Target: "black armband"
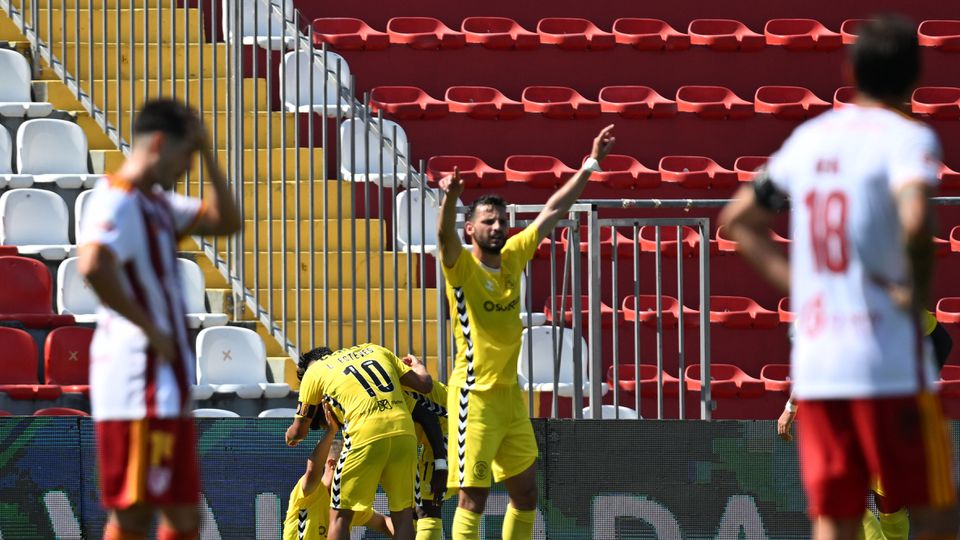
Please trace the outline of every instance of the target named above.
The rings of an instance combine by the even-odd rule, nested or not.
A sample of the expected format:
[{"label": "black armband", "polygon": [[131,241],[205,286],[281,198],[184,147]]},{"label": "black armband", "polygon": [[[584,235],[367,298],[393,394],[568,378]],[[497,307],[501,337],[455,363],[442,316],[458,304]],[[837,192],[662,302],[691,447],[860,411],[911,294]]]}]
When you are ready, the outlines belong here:
[{"label": "black armband", "polygon": [[769,211],[777,213],[789,208],[790,204],[789,197],[778,188],[774,184],[770,175],[766,167],[761,167],[757,172],[753,181],[756,201],[759,206]]}]

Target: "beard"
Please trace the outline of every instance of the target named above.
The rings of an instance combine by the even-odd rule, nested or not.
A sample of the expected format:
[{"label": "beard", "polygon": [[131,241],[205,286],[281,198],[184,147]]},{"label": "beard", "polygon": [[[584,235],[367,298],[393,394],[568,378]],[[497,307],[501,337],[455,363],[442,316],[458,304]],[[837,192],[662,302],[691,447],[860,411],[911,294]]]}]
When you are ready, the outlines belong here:
[{"label": "beard", "polygon": [[498,238],[488,238],[484,241],[475,240],[478,247],[485,253],[492,255],[497,255],[501,253],[506,241],[506,237],[500,237]]}]

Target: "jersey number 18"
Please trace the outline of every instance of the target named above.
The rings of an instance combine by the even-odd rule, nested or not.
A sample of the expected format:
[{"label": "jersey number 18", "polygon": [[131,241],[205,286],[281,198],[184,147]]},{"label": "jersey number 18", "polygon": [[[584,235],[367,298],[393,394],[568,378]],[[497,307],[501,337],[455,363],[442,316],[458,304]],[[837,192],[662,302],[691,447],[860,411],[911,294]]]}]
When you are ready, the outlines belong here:
[{"label": "jersey number 18", "polygon": [[829,271],[835,273],[842,273],[846,271],[848,264],[848,251],[846,230],[847,212],[847,198],[843,192],[837,191],[822,194],[812,190],[805,199],[809,215],[810,233],[814,258],[814,265],[817,272]]}]

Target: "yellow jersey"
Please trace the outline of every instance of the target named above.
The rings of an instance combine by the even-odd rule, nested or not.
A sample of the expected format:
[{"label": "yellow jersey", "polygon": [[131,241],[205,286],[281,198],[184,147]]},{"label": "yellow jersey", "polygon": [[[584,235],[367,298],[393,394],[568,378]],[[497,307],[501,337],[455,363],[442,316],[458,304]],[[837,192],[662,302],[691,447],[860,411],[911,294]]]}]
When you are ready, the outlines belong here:
[{"label": "yellow jersey", "polygon": [[345,444],[354,447],[383,438],[408,434],[414,436],[414,426],[404,399],[400,376],[411,370],[390,351],[378,345],[369,343],[337,351],[310,365],[303,377],[299,393],[298,415],[306,417],[324,413],[318,409],[322,401],[328,401],[343,426]]},{"label": "yellow jersey", "polygon": [[442,266],[446,283],[446,291],[451,312],[457,349],[454,369],[448,385],[485,391],[499,385],[517,385],[517,361],[521,344],[522,322],[519,316],[521,274],[534,254],[539,242],[539,233],[536,227],[529,226],[507,240],[501,252],[501,266],[498,272],[483,267],[470,251],[463,250],[452,267]]},{"label": "yellow jersey", "polygon": [[[329,525],[330,503],[331,498],[329,488],[320,483],[313,493],[305,495],[302,488],[303,476],[296,483],[291,493],[283,529],[283,540],[326,540]],[[355,512],[352,522],[353,526],[364,526],[373,514],[372,508],[368,508],[362,511]]]}]

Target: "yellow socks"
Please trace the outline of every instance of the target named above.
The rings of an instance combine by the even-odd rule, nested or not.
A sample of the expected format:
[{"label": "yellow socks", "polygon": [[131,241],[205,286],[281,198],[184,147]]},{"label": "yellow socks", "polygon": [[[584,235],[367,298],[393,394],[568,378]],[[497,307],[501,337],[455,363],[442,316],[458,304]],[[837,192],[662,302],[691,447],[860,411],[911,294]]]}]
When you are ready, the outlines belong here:
[{"label": "yellow socks", "polygon": [[480,522],[483,516],[460,507],[456,509],[452,527],[452,540],[479,540]]},{"label": "yellow socks", "polygon": [[417,520],[416,528],[417,532],[415,540],[442,540],[442,521],[438,518],[424,518]]},{"label": "yellow socks", "polygon": [[512,505],[508,505],[503,524],[503,529],[502,534],[503,540],[530,540],[532,537],[532,533],[535,517],[535,510],[517,510]]},{"label": "yellow socks", "polygon": [[909,537],[909,529],[910,527],[908,513],[906,509],[901,509],[893,513],[888,514],[879,512],[879,522],[884,536],[886,540],[907,540]]}]

